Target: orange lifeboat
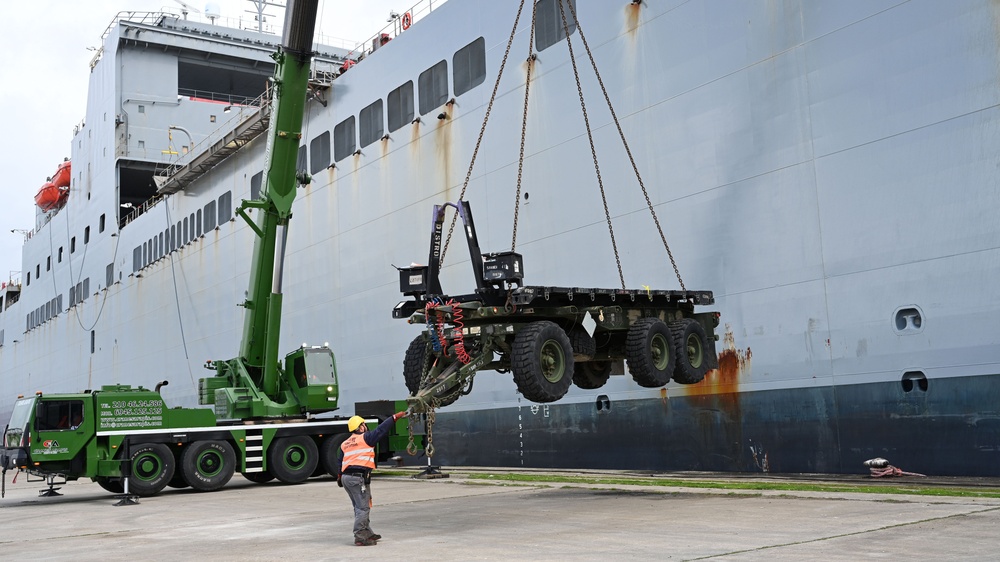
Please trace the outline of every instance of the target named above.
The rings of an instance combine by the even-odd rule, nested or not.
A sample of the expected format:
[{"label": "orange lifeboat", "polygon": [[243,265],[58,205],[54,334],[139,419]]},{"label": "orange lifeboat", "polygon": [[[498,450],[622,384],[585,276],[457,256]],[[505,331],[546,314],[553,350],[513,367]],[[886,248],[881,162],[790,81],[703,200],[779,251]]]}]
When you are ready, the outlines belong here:
[{"label": "orange lifeboat", "polygon": [[71,174],[71,168],[70,161],[67,160],[60,164],[54,177],[44,184],[39,190],[34,198],[37,206],[43,211],[47,212],[62,207],[68,199]]}]

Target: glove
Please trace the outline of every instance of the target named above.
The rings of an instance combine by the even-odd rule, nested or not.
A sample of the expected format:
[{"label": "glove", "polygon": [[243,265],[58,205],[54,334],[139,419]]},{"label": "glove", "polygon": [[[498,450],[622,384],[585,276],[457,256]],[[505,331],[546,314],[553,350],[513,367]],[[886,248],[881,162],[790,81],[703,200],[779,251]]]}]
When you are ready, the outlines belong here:
[{"label": "glove", "polygon": [[338,476],[336,480],[337,482],[338,487],[339,487],[343,488],[344,486],[340,477]]},{"label": "glove", "polygon": [[409,414],[405,411],[401,411],[396,413],[393,415],[394,420],[398,420],[401,418],[405,418]]}]

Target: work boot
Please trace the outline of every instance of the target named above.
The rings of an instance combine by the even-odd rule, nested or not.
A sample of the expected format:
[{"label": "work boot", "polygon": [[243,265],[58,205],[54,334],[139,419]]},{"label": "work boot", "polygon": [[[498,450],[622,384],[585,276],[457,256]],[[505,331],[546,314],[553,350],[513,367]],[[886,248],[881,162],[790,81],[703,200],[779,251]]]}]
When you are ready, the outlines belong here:
[{"label": "work boot", "polygon": [[372,534],[369,538],[376,541],[381,539],[382,537],[381,535],[377,534]]},{"label": "work boot", "polygon": [[370,538],[361,540],[357,539],[355,541],[355,546],[372,546],[377,545],[377,540]]}]

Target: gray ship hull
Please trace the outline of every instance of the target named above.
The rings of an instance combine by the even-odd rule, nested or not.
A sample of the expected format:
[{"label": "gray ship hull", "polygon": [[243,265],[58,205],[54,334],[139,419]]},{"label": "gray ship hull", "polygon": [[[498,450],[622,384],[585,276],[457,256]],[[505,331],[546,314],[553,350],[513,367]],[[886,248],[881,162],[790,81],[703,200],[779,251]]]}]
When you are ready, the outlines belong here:
[{"label": "gray ship hull", "polygon": [[[997,176],[1000,150],[1000,11],[988,0],[685,2],[578,2],[580,20],[687,287],[714,291],[721,318],[720,367],[699,384],[641,389],[622,366],[598,391],[573,388],[560,402],[539,407],[521,399],[509,374],[480,373],[470,394],[437,414],[435,461],[446,464],[798,472],[863,472],[862,460],[880,455],[909,471],[945,475],[997,474],[1000,276]],[[194,406],[204,360],[230,358],[238,349],[253,232],[232,212],[238,200],[253,198],[266,157],[262,139],[251,139],[215,167],[166,195],[148,187],[156,173],[185,157],[171,125],[184,125],[194,145],[210,144],[233,108],[249,114],[255,90],[232,85],[261,84],[271,48],[267,39],[173,20],[113,23],[93,70],[87,123],[73,135],[73,190],[64,210],[40,215],[24,251],[19,298],[0,313],[0,417],[7,417],[16,394],[76,390],[117,382],[151,386],[165,378],[168,404]],[[337,354],[342,404],[404,397],[402,354],[420,328],[390,318],[399,299],[397,267],[426,260],[431,207],[460,195],[512,25],[515,5],[485,0],[450,0],[337,78],[323,82],[307,106],[302,162],[314,181],[298,193],[289,234],[281,349],[328,341]],[[530,285],[615,287],[618,277],[567,50],[554,27],[533,71],[517,243]],[[676,290],[676,279],[575,32],[573,39],[627,285]],[[484,252],[510,249],[529,22],[524,15],[467,191]],[[461,294],[473,289],[468,260],[453,248],[441,276],[446,293]],[[335,72],[349,52],[319,49],[317,68]]]}]

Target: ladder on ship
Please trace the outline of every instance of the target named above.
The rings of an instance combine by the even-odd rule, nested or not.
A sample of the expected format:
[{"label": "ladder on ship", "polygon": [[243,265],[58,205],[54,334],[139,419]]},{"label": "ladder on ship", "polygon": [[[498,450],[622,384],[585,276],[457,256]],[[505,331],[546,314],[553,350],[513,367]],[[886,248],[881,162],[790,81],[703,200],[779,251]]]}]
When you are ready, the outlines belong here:
[{"label": "ladder on ship", "polygon": [[153,176],[158,195],[172,194],[185,188],[198,178],[205,174],[231,155],[269,129],[270,104],[263,103],[232,130],[190,159],[182,159]]}]

